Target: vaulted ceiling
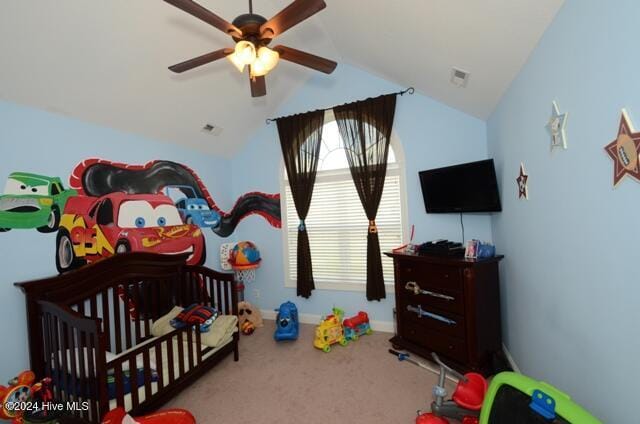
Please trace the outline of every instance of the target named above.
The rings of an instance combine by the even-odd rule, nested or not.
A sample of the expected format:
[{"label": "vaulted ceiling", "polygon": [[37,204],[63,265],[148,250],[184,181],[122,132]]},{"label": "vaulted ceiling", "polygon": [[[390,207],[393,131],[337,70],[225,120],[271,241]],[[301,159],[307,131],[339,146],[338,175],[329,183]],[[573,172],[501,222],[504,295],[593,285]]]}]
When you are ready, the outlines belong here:
[{"label": "vaulted ceiling", "polygon": [[[167,66],[231,44],[231,39],[221,32],[160,0],[1,0],[0,9],[0,99],[37,107],[120,130],[225,156],[232,156],[278,107],[316,72],[283,61],[267,77],[267,97],[250,98],[248,79],[224,59],[178,76],[167,70]],[[562,4],[563,0],[326,0],[327,8],[279,37],[278,42],[354,66],[404,86],[413,86],[421,93],[482,119],[488,117]],[[200,4],[228,20],[248,11],[248,2],[240,0],[197,0]],[[291,0],[254,0],[254,12],[269,18],[287,5]],[[471,73],[467,88],[458,88],[448,81],[453,65]],[[207,122],[223,128],[217,137],[200,131]]]}]

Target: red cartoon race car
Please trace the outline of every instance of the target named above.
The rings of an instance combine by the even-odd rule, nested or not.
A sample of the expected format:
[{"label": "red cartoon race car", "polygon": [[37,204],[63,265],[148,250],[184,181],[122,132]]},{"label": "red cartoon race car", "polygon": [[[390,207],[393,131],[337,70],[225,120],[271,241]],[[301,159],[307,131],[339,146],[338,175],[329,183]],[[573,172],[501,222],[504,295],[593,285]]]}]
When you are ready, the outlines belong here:
[{"label": "red cartoon race car", "polygon": [[167,254],[191,253],[186,262],[191,265],[201,265],[206,259],[204,237],[200,228],[195,225],[184,224],[177,209],[169,197],[158,194],[141,194],[111,193],[100,197],[78,196],[68,199],[61,219],[56,244],[56,265],[59,272],[64,272],[90,262],[119,253],[134,251],[144,251]]}]

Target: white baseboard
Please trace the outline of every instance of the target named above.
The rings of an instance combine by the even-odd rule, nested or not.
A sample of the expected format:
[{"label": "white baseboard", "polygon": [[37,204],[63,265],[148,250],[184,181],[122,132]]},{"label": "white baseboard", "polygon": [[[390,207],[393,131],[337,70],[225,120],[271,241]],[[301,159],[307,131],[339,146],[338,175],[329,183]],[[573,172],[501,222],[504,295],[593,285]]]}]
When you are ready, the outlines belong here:
[{"label": "white baseboard", "polygon": [[[390,333],[394,333],[394,323],[387,321],[378,321],[372,320],[370,323],[372,330],[379,332]],[[318,325],[323,317],[316,314],[299,314],[299,319],[300,323]],[[275,320],[277,313],[273,310],[267,310],[261,309],[261,314],[264,319]]]},{"label": "white baseboard", "polygon": [[513,370],[514,372],[521,373],[521,372],[519,368],[511,354],[504,343],[502,345],[502,349],[509,364]]}]

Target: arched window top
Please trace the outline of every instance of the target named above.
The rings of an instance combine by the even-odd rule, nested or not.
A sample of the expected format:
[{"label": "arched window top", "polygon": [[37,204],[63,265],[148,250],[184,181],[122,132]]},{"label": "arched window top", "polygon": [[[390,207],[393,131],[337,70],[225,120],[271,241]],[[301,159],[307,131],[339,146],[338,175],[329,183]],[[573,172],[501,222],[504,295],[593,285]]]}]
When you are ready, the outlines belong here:
[{"label": "arched window top", "polygon": [[[324,124],[319,157],[318,171],[324,171],[348,169],[349,167],[343,142],[339,132],[338,126],[335,120],[330,120]],[[391,144],[389,147],[388,164],[396,163],[396,157]]]}]

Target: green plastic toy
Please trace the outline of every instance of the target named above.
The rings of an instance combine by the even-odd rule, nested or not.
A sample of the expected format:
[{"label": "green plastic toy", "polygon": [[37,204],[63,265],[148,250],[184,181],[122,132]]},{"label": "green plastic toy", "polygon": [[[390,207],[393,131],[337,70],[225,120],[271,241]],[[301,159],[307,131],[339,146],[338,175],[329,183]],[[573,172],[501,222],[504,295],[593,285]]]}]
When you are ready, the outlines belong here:
[{"label": "green plastic toy", "polygon": [[[512,372],[503,372],[496,375],[491,382],[485,397],[479,420],[479,424],[497,424],[506,423],[531,424],[543,422],[562,424],[602,424],[602,422],[571,400],[569,396],[547,383],[536,381],[526,376]],[[545,419],[541,422],[541,417]]]}]

